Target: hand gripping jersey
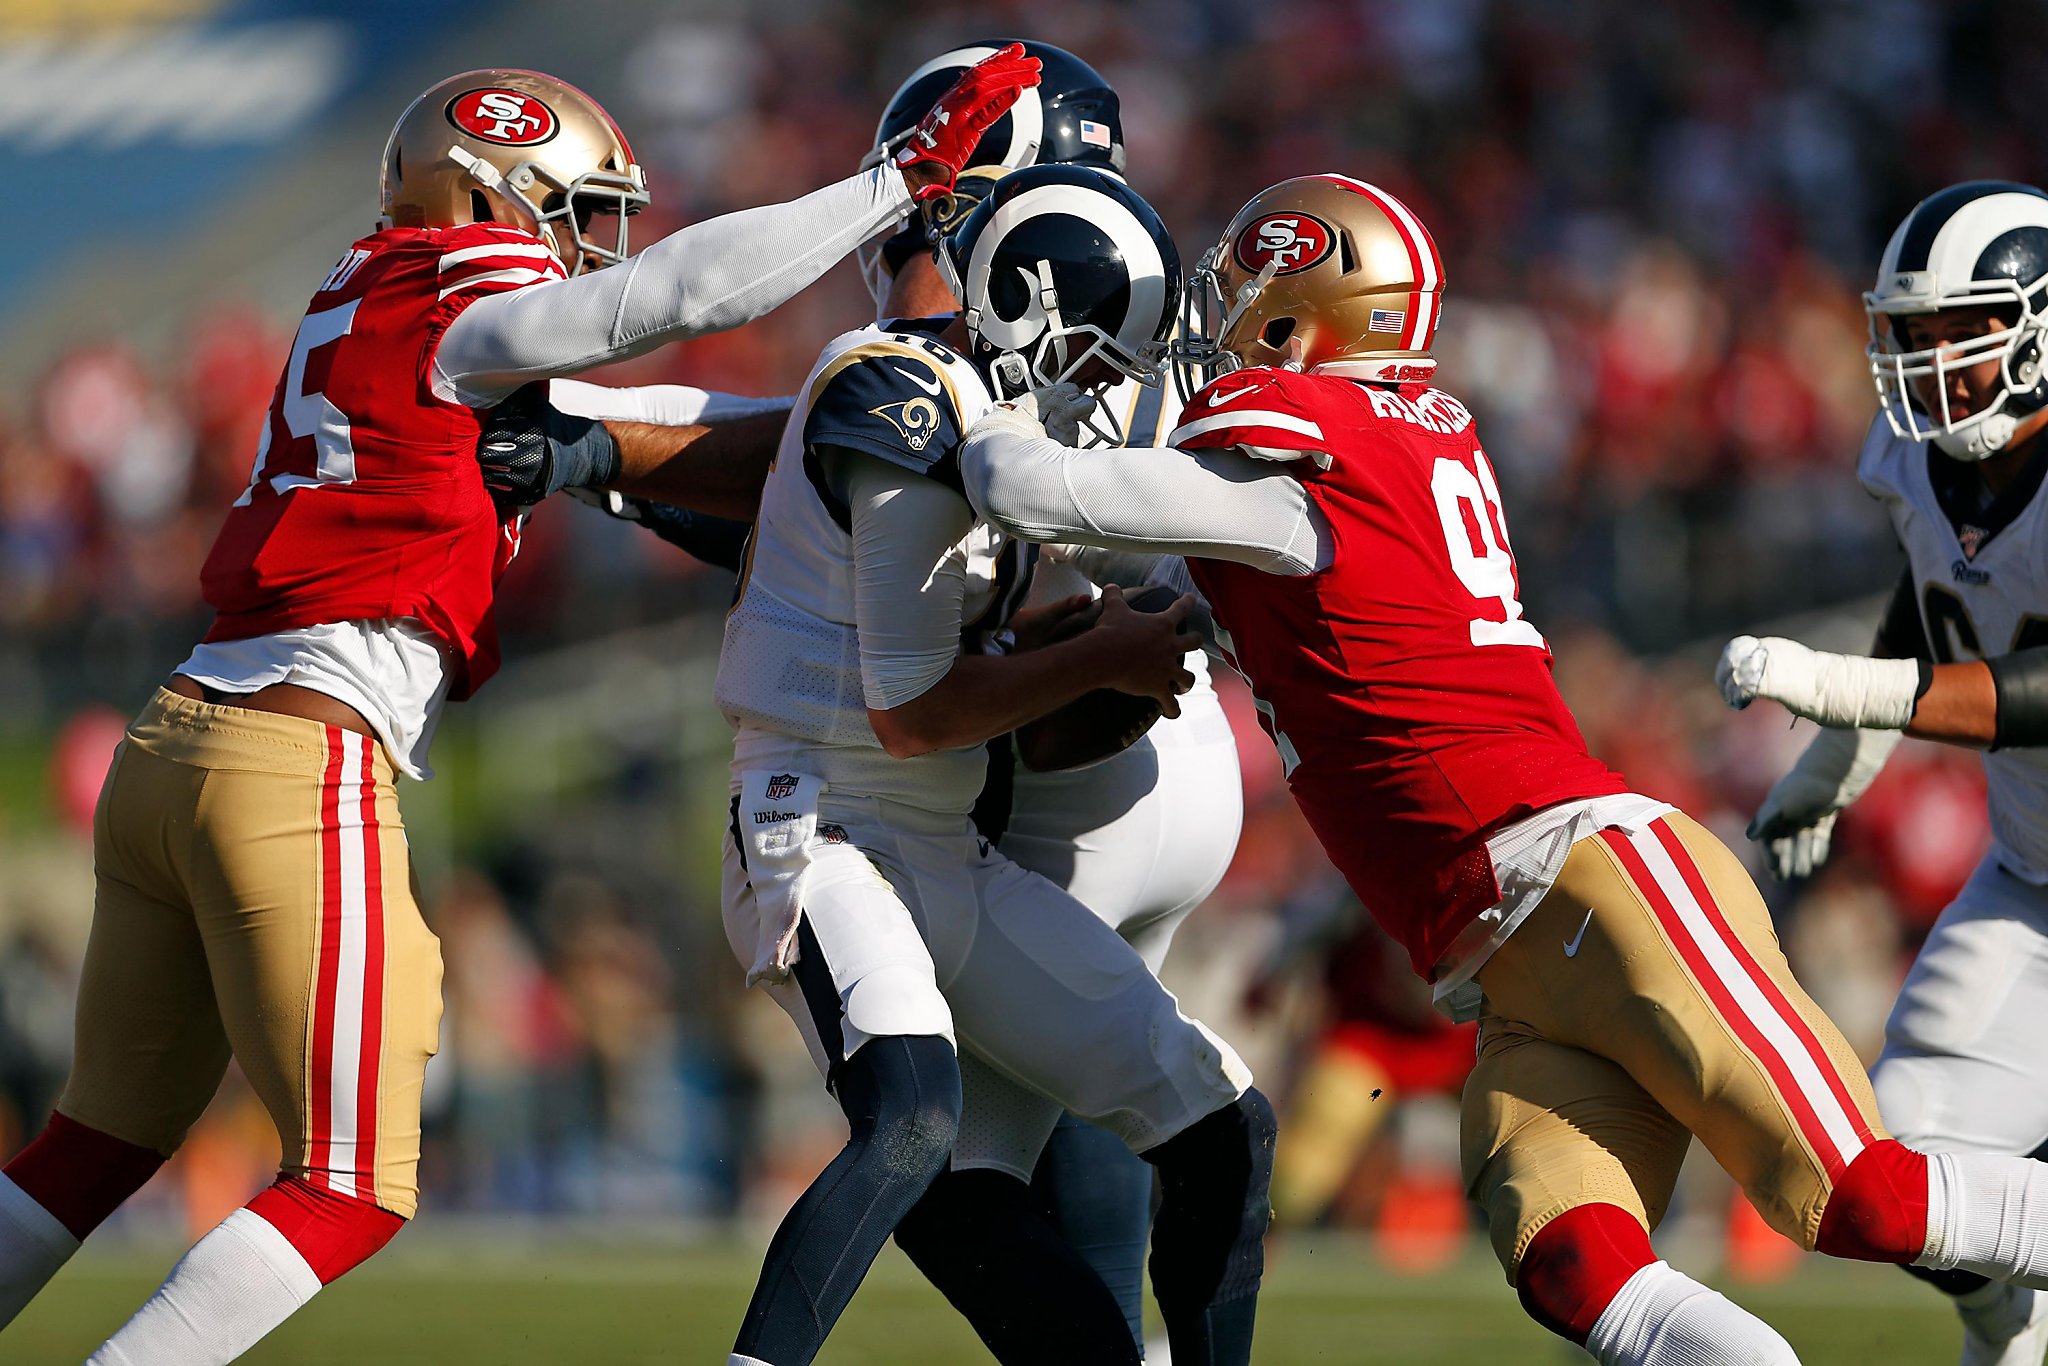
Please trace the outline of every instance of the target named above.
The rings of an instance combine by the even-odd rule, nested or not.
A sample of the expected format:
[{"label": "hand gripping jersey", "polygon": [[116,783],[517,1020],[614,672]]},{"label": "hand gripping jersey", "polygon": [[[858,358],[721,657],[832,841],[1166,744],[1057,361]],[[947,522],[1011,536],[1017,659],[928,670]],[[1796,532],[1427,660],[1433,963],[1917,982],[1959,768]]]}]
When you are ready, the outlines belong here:
[{"label": "hand gripping jersey", "polygon": [[357,240],[315,292],[270,405],[249,486],[233,506],[201,573],[204,595],[217,614],[206,641],[229,641],[328,622],[413,618],[434,632],[454,670],[450,697],[465,698],[496,669],[498,660],[492,604],[495,583],[518,549],[519,520],[500,517],[483,485],[474,452],[480,424],[472,409],[437,396],[429,379],[435,348],[448,326],[477,298],[563,277],[559,262],[539,239],[512,229],[482,224],[443,229],[391,229]]},{"label": "hand gripping jersey", "polygon": [[1297,798],[1324,846],[1379,923],[1405,947],[1416,970],[1427,977],[1461,930],[1501,896],[1484,842],[1489,832],[1558,802],[1626,792],[1622,779],[1592,758],[1553,683],[1547,643],[1524,617],[1498,489],[1467,410],[1445,392],[1417,384],[1392,390],[1331,377],[1250,368],[1222,376],[1189,401],[1171,443],[1182,448],[1237,447],[1288,463],[1331,529],[1335,558],[1320,572],[1290,578],[1211,558],[1188,561],[1234,662],[1250,681]]},{"label": "hand gripping jersey", "polygon": [[[1871,427],[1859,457],[1858,475],[1867,491],[1882,501],[1909,560],[1923,625],[1935,662],[1981,659],[2048,643],[2048,516],[2040,491],[2048,461],[2040,459],[2000,497],[1984,501],[1975,468],[1946,456],[1936,446],[1899,439],[1881,416]],[[2031,884],[2048,885],[2048,748],[2011,748],[1983,753],[1995,859],[2009,871]]]},{"label": "hand gripping jersey", "polygon": [[[881,747],[866,714],[857,630],[850,511],[832,485],[817,451],[832,446],[863,452],[959,491],[958,448],[964,434],[993,402],[973,365],[931,335],[949,320],[871,325],[834,338],[800,389],[768,476],[725,633],[716,685],[716,702],[738,733],[734,771],[787,766],[825,779],[837,793],[881,796],[939,812],[964,813],[971,809],[986,772],[981,746],[895,761]],[[978,651],[1005,625],[1028,591],[1036,550],[977,521],[950,552],[963,566],[969,584],[961,646]]]}]

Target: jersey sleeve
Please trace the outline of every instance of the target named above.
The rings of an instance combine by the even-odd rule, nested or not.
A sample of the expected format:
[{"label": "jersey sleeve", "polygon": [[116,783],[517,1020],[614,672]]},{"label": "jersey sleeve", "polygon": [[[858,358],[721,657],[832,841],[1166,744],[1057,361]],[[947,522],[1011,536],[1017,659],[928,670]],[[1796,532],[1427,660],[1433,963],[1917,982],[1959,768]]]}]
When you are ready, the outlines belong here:
[{"label": "jersey sleeve", "polygon": [[1873,497],[1883,501],[1895,500],[1904,494],[1905,461],[1913,456],[1924,458],[1925,447],[1898,437],[1892,432],[1888,419],[1881,412],[1872,421],[1857,458],[1857,476],[1866,491]]},{"label": "jersey sleeve", "polygon": [[806,448],[837,446],[859,451],[961,491],[958,450],[965,431],[951,377],[942,366],[916,349],[890,341],[865,345],[826,370],[816,382],[802,433]]},{"label": "jersey sleeve", "polygon": [[1181,412],[1179,425],[1172,431],[1167,444],[1186,449],[1240,448],[1259,458],[1279,460],[1310,459],[1327,466],[1330,442],[1311,397],[1285,372],[1262,368],[1232,372],[1217,378],[1192,397]]},{"label": "jersey sleeve", "polygon": [[433,298],[430,307],[429,343],[422,358],[422,380],[442,401],[459,402],[463,397],[437,376],[435,362],[437,350],[449,327],[476,301],[567,278],[562,265],[547,245],[526,233],[492,225],[478,224],[433,235],[422,241],[417,249],[433,252],[437,257],[432,275]]}]

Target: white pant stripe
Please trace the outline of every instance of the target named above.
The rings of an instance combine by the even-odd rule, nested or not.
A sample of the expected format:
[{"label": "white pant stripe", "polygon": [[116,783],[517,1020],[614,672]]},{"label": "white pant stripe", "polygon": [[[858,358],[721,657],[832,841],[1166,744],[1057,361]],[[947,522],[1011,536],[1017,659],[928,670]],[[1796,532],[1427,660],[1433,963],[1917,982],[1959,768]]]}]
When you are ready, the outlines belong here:
[{"label": "white pant stripe", "polygon": [[340,835],[341,902],[331,1063],[329,1187],[337,1193],[355,1197],[359,1144],[358,1091],[362,1045],[365,959],[366,873],[360,778],[369,742],[366,737],[344,729],[338,824]]}]

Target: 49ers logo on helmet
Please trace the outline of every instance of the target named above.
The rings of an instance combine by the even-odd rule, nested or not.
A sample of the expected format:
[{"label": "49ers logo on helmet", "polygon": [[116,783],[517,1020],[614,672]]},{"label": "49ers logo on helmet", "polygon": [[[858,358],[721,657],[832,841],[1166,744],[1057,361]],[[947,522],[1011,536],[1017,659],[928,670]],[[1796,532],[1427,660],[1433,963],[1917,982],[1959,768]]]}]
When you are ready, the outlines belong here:
[{"label": "49ers logo on helmet", "polygon": [[1335,234],[1329,225],[1314,216],[1302,213],[1280,213],[1266,216],[1250,224],[1238,237],[1233,250],[1238,264],[1247,271],[1258,273],[1270,263],[1277,263],[1277,274],[1292,274],[1308,268],[1326,257],[1334,244]]},{"label": "49ers logo on helmet", "polygon": [[503,88],[483,88],[465,92],[452,100],[446,112],[450,122],[470,136],[504,145],[525,146],[545,142],[559,130],[559,120],[547,104],[534,95]]}]

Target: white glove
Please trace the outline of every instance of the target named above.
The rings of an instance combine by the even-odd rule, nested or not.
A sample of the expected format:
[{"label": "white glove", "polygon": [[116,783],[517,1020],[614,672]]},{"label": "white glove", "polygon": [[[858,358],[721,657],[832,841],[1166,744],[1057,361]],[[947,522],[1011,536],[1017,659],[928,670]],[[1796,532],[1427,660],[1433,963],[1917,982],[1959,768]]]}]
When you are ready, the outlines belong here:
[{"label": "white glove", "polygon": [[1064,381],[1032,391],[994,406],[978,425],[1032,435],[1043,435],[1063,445],[1078,445],[1081,421],[1096,409],[1097,400],[1074,383]]},{"label": "white glove", "polygon": [[1785,638],[1740,636],[1727,643],[1716,668],[1716,683],[1729,706],[1740,711],[1760,696],[1778,702],[1797,715],[1835,728],[1860,727],[1898,730],[1910,723],[1918,699],[1920,664],[1913,660],[1893,660],[1820,652]]},{"label": "white glove", "polygon": [[1823,729],[1792,767],[1771,789],[1747,828],[1748,837],[1765,845],[1768,867],[1779,880],[1809,876],[1827,859],[1837,813],[1859,797],[1876,777],[1902,737],[1896,730]]}]

